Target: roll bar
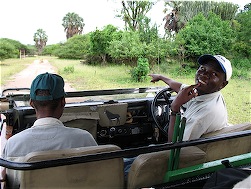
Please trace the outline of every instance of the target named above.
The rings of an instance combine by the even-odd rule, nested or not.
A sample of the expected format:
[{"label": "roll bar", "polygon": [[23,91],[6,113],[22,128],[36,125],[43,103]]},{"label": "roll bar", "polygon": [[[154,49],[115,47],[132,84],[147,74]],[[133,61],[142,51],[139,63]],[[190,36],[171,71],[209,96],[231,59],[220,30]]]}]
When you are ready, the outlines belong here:
[{"label": "roll bar", "polygon": [[17,170],[32,170],[45,168],[61,166],[65,165],[69,165],[88,162],[97,161],[116,158],[128,157],[135,156],[146,153],[162,151],[191,146],[225,140],[236,138],[243,137],[251,135],[251,130],[229,133],[211,137],[209,138],[202,138],[194,140],[188,141],[184,141],[173,143],[168,143],[160,144],[152,146],[148,146],[135,148],[120,150],[110,152],[106,152],[81,156],[68,158],[64,158],[55,160],[49,160],[37,162],[27,163],[20,163],[16,162],[8,161],[4,159],[0,158],[0,165],[7,168]]}]

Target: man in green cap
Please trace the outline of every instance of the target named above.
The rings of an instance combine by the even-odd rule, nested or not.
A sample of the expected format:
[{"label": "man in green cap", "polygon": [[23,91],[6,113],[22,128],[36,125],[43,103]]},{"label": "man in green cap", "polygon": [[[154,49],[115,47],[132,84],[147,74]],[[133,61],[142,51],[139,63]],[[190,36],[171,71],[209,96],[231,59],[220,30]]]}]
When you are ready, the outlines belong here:
[{"label": "man in green cap", "polygon": [[66,149],[82,147],[89,146],[96,146],[97,144],[95,140],[90,133],[82,129],[66,127],[59,119],[62,115],[64,108],[65,104],[65,100],[64,81],[62,77],[56,74],[45,73],[37,76],[33,81],[31,85],[30,92],[30,104],[35,110],[37,119],[34,123],[32,127],[18,133],[9,138],[4,149],[3,154],[3,158],[10,160],[15,160],[15,158],[21,157],[26,155],[31,152]]}]

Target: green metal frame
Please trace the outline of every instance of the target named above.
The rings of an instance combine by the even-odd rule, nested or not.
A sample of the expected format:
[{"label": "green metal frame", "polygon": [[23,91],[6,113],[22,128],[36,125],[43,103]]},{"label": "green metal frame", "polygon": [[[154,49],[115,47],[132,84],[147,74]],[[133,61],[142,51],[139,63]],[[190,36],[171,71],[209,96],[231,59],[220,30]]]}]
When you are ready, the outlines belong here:
[{"label": "green metal frame", "polygon": [[[214,172],[225,167],[222,163],[223,160],[228,160],[231,164],[232,166],[237,167],[243,165],[247,165],[251,163],[251,152],[246,154],[239,155],[231,157],[218,160],[192,166],[184,168],[178,169],[179,164],[180,150],[182,148],[174,148],[176,149],[171,149],[170,154],[170,156],[168,162],[168,168],[164,178],[164,182],[169,182],[188,178],[196,176]],[[181,115],[177,113],[176,117],[173,136],[172,141],[173,143],[182,141],[185,127],[186,120],[187,119],[183,117],[181,120]]]},{"label": "green metal frame", "polygon": [[237,167],[239,166],[246,165],[250,164],[251,160],[251,152],[249,153],[240,155],[227,158],[210,162],[205,163],[180,169],[175,170],[167,172],[164,179],[164,182],[169,182],[184,179],[196,176],[214,172],[221,169],[225,168],[225,167],[222,163],[223,160],[228,160],[233,167]]},{"label": "green metal frame", "polygon": [[[186,120],[186,119],[184,116],[181,120],[181,114],[176,114],[176,118],[175,123],[173,136],[172,141],[173,143],[182,141],[183,137],[184,131]],[[170,152],[170,156],[168,164],[168,171],[176,170],[178,168],[179,162],[180,148],[175,148],[177,149],[172,149]]]}]

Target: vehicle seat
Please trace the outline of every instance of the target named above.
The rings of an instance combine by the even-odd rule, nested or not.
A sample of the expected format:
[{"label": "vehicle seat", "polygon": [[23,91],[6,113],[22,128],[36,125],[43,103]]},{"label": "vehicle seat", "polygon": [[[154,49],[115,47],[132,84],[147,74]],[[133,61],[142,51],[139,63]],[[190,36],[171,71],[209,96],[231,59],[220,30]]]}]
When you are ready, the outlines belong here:
[{"label": "vehicle seat", "polygon": [[[78,188],[94,189],[107,188],[107,189],[114,188],[118,189],[123,188],[124,184],[124,172],[123,170],[124,166],[122,158],[111,159],[91,162],[56,167],[33,170],[25,171],[18,171],[7,169],[7,179],[6,188],[16,188],[10,183],[14,183],[17,187],[20,183],[20,189],[45,189]],[[49,160],[70,157],[78,156],[87,154],[91,154],[120,150],[119,146],[111,145],[99,145],[101,146],[84,147],[71,149],[35,152],[29,154],[24,157],[21,157],[15,160],[21,162],[34,162],[44,160]]]},{"label": "vehicle seat", "polygon": [[[139,155],[133,162],[128,175],[127,185],[127,189],[135,189],[145,187],[147,187],[158,184],[163,183],[164,177],[166,172],[168,168],[168,162],[170,153],[170,149],[165,151],[155,152],[144,154]],[[196,147],[190,146],[192,147],[185,147],[181,149],[180,157],[179,168],[182,168],[195,165],[198,164],[203,163],[205,156],[205,152]]]},{"label": "vehicle seat", "polygon": [[[199,145],[197,146],[201,149],[206,152],[206,157],[205,162],[207,162],[225,158],[251,152],[251,136],[246,136],[244,137],[231,139],[210,143]],[[224,134],[242,131],[249,130],[251,130],[251,123],[241,123],[243,124],[238,124],[223,128],[223,129],[203,135],[202,138],[214,136]]]}]

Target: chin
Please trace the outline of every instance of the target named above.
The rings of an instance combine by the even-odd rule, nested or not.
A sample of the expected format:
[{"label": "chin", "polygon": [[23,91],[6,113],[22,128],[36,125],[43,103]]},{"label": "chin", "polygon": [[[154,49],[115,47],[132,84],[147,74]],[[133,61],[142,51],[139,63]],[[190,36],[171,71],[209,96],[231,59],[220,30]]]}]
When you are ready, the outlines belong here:
[{"label": "chin", "polygon": [[202,87],[198,87],[197,90],[199,95],[203,95],[208,93],[202,89],[200,88]]}]

